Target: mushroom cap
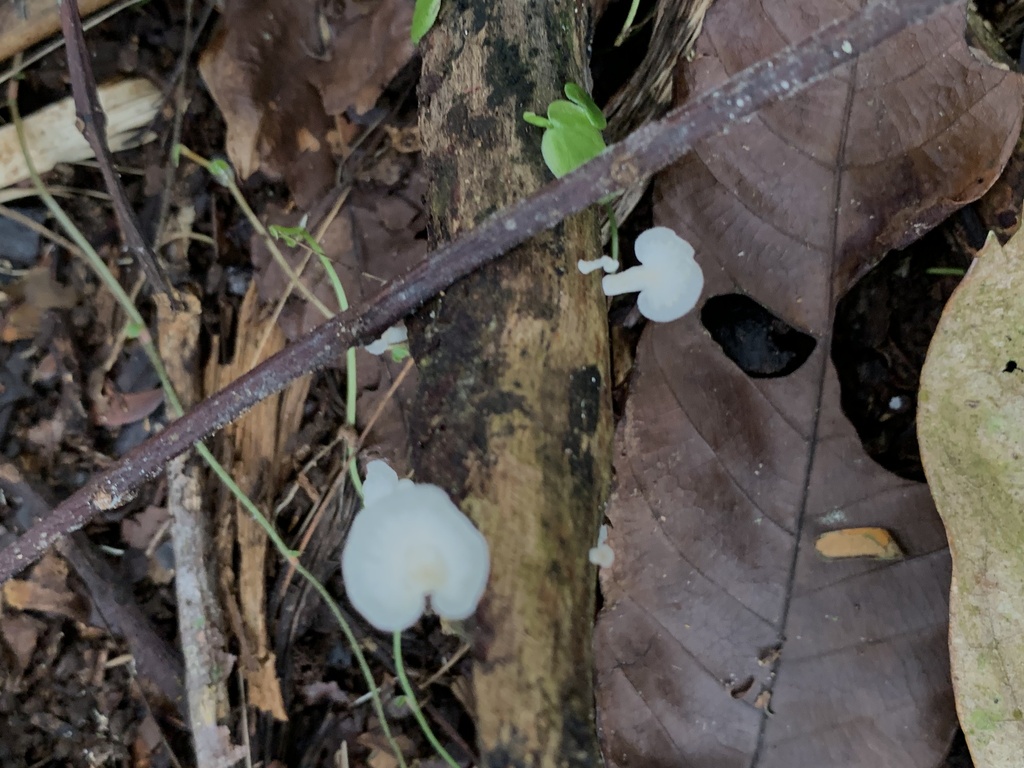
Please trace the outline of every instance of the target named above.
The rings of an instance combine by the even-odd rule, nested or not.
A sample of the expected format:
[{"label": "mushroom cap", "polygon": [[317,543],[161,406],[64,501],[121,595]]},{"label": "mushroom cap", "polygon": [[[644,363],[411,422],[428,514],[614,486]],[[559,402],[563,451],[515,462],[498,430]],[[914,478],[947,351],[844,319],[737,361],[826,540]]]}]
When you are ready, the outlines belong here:
[{"label": "mushroom cap", "polygon": [[382,462],[372,462],[367,466],[366,505],[354,518],[342,555],[342,572],[349,601],[373,626],[383,631],[401,631],[415,624],[425,610],[428,597],[435,613],[450,620],[465,619],[473,613],[484,591],[489,573],[489,553],[486,540],[440,487],[401,480]]},{"label": "mushroom cap", "polygon": [[645,317],[655,322],[667,322],[678,319],[694,308],[703,289],[704,281],[703,272],[694,259],[695,251],[689,243],[667,227],[654,227],[642,233],[637,239],[635,245],[636,256],[641,263],[648,279],[638,298],[638,308]]},{"label": "mushroom cap", "polygon": [[364,347],[365,350],[371,354],[378,356],[382,355],[391,347],[408,341],[408,332],[404,322],[400,320],[399,322],[385,330],[382,336]]}]

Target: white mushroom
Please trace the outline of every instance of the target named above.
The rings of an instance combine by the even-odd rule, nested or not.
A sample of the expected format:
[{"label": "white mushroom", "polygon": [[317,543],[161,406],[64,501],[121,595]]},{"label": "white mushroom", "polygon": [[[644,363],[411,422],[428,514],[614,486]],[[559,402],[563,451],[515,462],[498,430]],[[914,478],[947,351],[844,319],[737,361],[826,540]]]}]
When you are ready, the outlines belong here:
[{"label": "white mushroom", "polygon": [[599,531],[598,541],[596,546],[590,549],[588,553],[588,558],[591,563],[602,568],[609,568],[613,565],[615,558],[615,554],[611,547],[607,543],[608,533],[608,529],[607,525],[601,525]]},{"label": "white mushroom", "polygon": [[617,274],[607,275],[602,279],[602,287],[607,297],[639,291],[638,308],[645,317],[655,322],[668,322],[682,317],[695,306],[703,287],[703,273],[695,260],[693,247],[669,228],[655,227],[644,232],[636,239],[635,250],[640,264]]},{"label": "white mushroom", "polygon": [[428,596],[432,610],[443,618],[455,620],[467,618],[473,613],[484,591],[489,573],[489,552],[486,540],[440,487],[398,478],[396,473],[381,460],[368,463],[364,492],[364,508],[354,517],[342,555],[342,573],[350,603],[375,627],[383,631],[401,631],[415,624],[425,610]]},{"label": "white mushroom", "polygon": [[408,332],[404,322],[400,321],[397,324],[387,329],[380,338],[365,346],[365,350],[371,354],[378,356],[382,355],[392,347],[404,343],[408,340]]},{"label": "white mushroom", "polygon": [[603,255],[601,257],[590,260],[579,259],[577,263],[578,270],[583,274],[589,274],[600,269],[607,273],[613,273],[618,271],[619,267],[619,262],[609,256]]}]

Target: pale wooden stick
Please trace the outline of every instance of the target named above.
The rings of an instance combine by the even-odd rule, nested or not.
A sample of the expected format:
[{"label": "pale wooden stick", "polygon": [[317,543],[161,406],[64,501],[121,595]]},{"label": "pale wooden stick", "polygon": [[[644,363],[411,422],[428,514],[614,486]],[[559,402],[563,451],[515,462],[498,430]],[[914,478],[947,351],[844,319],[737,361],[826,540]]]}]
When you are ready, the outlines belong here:
[{"label": "pale wooden stick", "polygon": [[[155,139],[155,133],[141,130],[151,123],[161,106],[162,98],[161,92],[146,79],[136,78],[100,86],[99,99],[107,118],[107,135],[111,150],[115,152],[141,145]],[[31,157],[38,172],[45,173],[61,162],[75,162],[94,158],[93,151],[76,125],[75,106],[71,98],[66,98],[47,106],[24,119],[24,127]],[[16,184],[30,177],[18,140],[14,124],[0,128],[0,189]]]},{"label": "pale wooden stick", "polygon": [[[0,6],[0,62],[55,34],[60,29],[59,12],[59,4],[51,0],[24,0],[24,2],[8,2]],[[78,0],[82,16],[90,14],[110,4],[113,0]]]}]

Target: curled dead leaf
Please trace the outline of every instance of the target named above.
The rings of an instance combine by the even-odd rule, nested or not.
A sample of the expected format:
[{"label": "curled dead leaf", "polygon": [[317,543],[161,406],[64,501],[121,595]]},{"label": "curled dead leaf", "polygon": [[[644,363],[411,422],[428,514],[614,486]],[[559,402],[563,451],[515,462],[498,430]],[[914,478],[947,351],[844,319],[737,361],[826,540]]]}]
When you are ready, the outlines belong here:
[{"label": "curled dead leaf", "polygon": [[947,305],[931,343],[922,373],[918,415],[918,429],[923,463],[932,493],[948,534],[953,561],[953,576],[950,594],[950,654],[957,709],[976,768],[1018,768],[1024,748],[1024,530],[1024,368],[1024,301],[1024,235],[1018,234],[1003,247],[992,235]]},{"label": "curled dead leaf", "polygon": [[877,527],[858,527],[825,532],[819,535],[815,542],[815,548],[824,558],[831,559],[857,558],[862,557],[889,560],[903,557],[903,552],[897,543],[886,529]]}]

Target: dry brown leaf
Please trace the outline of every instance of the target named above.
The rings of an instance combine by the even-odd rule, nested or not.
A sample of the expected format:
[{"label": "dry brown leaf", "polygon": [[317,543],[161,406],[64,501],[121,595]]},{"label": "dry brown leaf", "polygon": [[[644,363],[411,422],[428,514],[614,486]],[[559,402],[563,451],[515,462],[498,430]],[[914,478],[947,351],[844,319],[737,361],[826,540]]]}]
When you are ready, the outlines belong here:
[{"label": "dry brown leaf", "polygon": [[249,702],[251,706],[268,713],[277,720],[284,721],[288,720],[277,672],[275,655],[269,651],[265,657],[257,660],[257,666],[252,669],[243,669],[243,673],[248,685]]},{"label": "dry brown leaf", "polygon": [[69,309],[78,302],[78,294],[74,288],[61,285],[54,280],[49,266],[39,266],[29,270],[13,285],[9,287],[8,292],[13,301],[12,305],[4,314],[0,340],[6,343],[34,338],[40,329],[43,315],[48,311],[54,309]]},{"label": "dry brown leaf", "polygon": [[47,625],[43,622],[29,615],[6,613],[0,621],[0,633],[5,643],[14,655],[19,672],[25,670],[31,662],[38,640]]},{"label": "dry brown leaf", "polygon": [[[426,242],[415,237],[424,216],[418,202],[425,184],[418,170],[402,189],[391,191],[355,189],[326,229],[319,242],[343,286],[350,305],[356,305],[374,295],[385,282],[422,261],[426,254]],[[288,277],[274,260],[261,238],[254,237],[251,244],[257,284],[261,299],[268,304],[276,304],[289,285]],[[294,291],[278,322],[288,338],[293,339],[324,322],[324,315]],[[316,297],[332,311],[338,311],[336,294],[326,271],[315,256],[309,259],[302,274],[302,281]],[[319,232],[322,221],[332,210],[336,199],[332,196],[319,204],[310,214],[306,229],[312,233]],[[298,212],[289,213],[270,207],[267,213],[267,225],[297,226],[303,216]],[[305,260],[305,252],[298,248],[288,248],[278,243],[292,268],[298,272]]]},{"label": "dry brown leaf", "polygon": [[1019,366],[1024,363],[1024,235],[1018,234],[1003,248],[993,235],[945,308],[922,371],[918,425],[923,462],[932,492],[947,531],[953,560],[949,640],[957,709],[976,768],[1019,768],[1024,750],[1024,520],[1020,514],[1024,508],[1024,370]]},{"label": "dry brown leaf", "polygon": [[[367,765],[373,768],[389,768],[398,764],[391,746],[379,728],[359,735],[356,739],[356,743],[365,748],[370,750],[370,754],[367,760]],[[409,754],[413,748],[413,744],[406,735],[398,735],[395,740],[403,754]]]},{"label": "dry brown leaf", "polygon": [[67,591],[67,578],[69,574],[69,567],[64,559],[52,552],[48,552],[40,560],[32,570],[30,579],[34,582],[49,589],[60,591]]},{"label": "dry brown leaf", "polygon": [[67,426],[67,421],[63,414],[59,413],[52,418],[41,420],[26,430],[25,435],[27,442],[43,456],[49,459],[54,457],[60,448]]},{"label": "dry brown leaf", "polygon": [[[616,565],[601,572],[606,604],[597,628],[598,696],[607,759],[616,767],[649,764],[758,768],[918,768],[939,763],[955,727],[946,663],[946,594],[949,564],[942,528],[924,486],[900,480],[870,461],[840,407],[839,385],[828,356],[834,303],[884,250],[909,241],[991,184],[1012,148],[1020,128],[1021,78],[977,60],[963,42],[963,10],[954,8],[886,43],[800,97],[766,108],[750,123],[702,144],[662,178],[655,190],[655,222],[675,229],[693,243],[707,279],[705,296],[739,294],[751,297],[818,343],[796,372],[777,378],[750,378],[725,356],[701,325],[700,314],[645,329],[637,354],[635,380],[618,437],[618,490],[609,508]],[[844,5],[789,1],[768,6],[746,0],[722,0],[711,8],[695,60],[683,72],[692,93],[707,91],[736,71],[852,10]],[[902,561],[824,560],[810,546],[817,536],[838,527],[886,526],[907,551]],[[770,694],[772,717],[755,707],[754,691]],[[733,699],[730,683],[750,679],[750,693]],[[757,663],[768,648],[779,648],[779,659],[767,668]]]},{"label": "dry brown leaf", "polygon": [[157,388],[149,391],[123,393],[116,391],[112,385],[105,388],[104,397],[94,402],[92,412],[93,420],[97,425],[112,429],[140,421],[153,413],[164,401],[163,389]]},{"label": "dry brown leaf", "polygon": [[57,591],[30,581],[13,579],[3,584],[4,599],[7,605],[18,610],[30,610],[48,614],[55,614],[82,621],[87,617],[82,612],[75,595],[66,591]]},{"label": "dry brown leaf", "polygon": [[[355,305],[373,296],[384,283],[422,260],[426,253],[426,243],[415,235],[422,226],[423,213],[418,203],[425,185],[419,171],[413,173],[401,190],[388,191],[356,189],[326,229],[320,243],[343,285],[350,304]],[[403,380],[396,397],[387,402],[367,439],[366,445],[385,458],[399,471],[408,466],[408,430],[406,405],[417,387],[414,372]],[[357,428],[362,429],[384,400],[401,367],[386,356],[376,357],[357,349],[358,400],[357,405]],[[271,257],[264,243],[256,237],[252,243],[253,260],[257,270],[255,281],[264,302],[275,304],[288,286],[288,278]],[[323,322],[324,315],[294,292],[278,322],[288,338],[294,338]],[[337,309],[338,303],[327,273],[314,256],[309,260],[302,278],[309,289],[329,308]],[[322,220],[334,206],[334,200],[326,199],[311,213],[307,228],[311,233],[319,231]],[[300,219],[299,214],[271,211],[268,224],[296,226]],[[299,270],[304,257],[301,250],[281,247],[293,269]]]},{"label": "dry brown leaf", "polygon": [[52,553],[47,553],[32,570],[28,579],[13,579],[3,584],[3,594],[4,602],[8,607],[23,611],[35,611],[46,614],[63,616],[79,622],[87,621],[89,612],[84,600],[67,586],[68,566],[60,557]]},{"label": "dry brown leaf", "polygon": [[326,135],[335,128],[333,118],[352,108],[361,115],[371,108],[385,87],[412,55],[413,49],[409,36],[412,0],[381,0],[328,4],[307,0],[261,0],[254,2],[228,0],[216,35],[200,59],[200,70],[227,123],[227,154],[243,180],[259,169],[272,178],[285,178],[301,208],[309,208],[323,190],[333,183],[335,170]]}]

